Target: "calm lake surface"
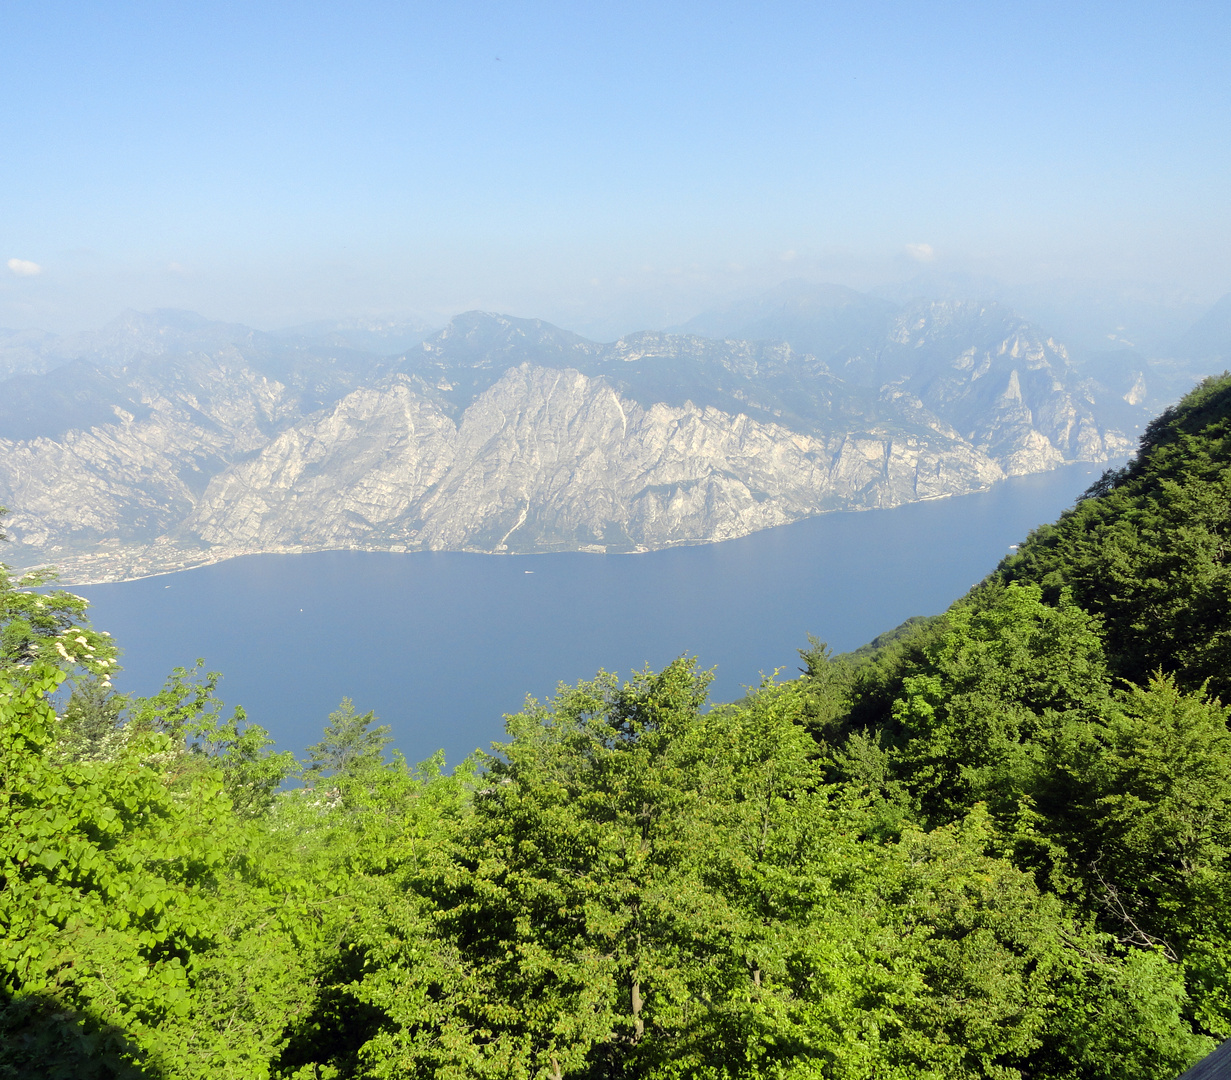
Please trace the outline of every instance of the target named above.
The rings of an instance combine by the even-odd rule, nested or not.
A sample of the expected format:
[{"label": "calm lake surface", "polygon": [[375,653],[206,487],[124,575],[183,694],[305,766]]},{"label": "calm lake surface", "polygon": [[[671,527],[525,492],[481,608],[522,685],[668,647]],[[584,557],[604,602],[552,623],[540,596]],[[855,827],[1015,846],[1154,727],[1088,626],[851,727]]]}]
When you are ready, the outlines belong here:
[{"label": "calm lake surface", "polygon": [[269,730],[281,748],[299,751],[317,740],[328,715],[345,695],[392,726],[396,746],[415,762],[444,747],[450,765],[503,736],[502,714],[519,710],[527,693],[546,698],[560,681],[575,682],[603,668],[624,675],[647,664],[658,669],[685,652],[716,669],[710,698],[730,701],[776,667],[793,676],[809,632],[840,652],[855,648],[913,615],[938,613],[989,572],[1010,547],[1038,525],[1055,519],[1107,466],[1079,466],[1004,482],[988,492],[885,510],[830,514],[733,541],[639,555],[558,554],[522,556],[340,552],[246,557],[199,569],[129,583],[74,587],[91,601],[94,626],[111,632],[125,651],[117,688],[146,695],[158,689],[171,668],[204,657],[208,669],[223,672],[220,696]]}]

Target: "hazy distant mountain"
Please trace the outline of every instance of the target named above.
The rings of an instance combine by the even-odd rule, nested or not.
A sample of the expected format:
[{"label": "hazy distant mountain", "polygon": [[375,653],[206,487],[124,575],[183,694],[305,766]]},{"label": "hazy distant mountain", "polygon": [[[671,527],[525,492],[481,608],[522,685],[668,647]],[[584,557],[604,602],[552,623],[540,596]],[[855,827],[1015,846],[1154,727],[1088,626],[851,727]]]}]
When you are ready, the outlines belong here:
[{"label": "hazy distant mountain", "polygon": [[159,309],[149,314],[128,310],[98,331],[83,332],[58,339],[52,347],[54,355],[68,359],[84,359],[103,366],[120,366],[142,357],[216,352],[229,346],[242,348],[254,354],[262,349],[267,335],[242,325],[209,320],[194,312],[171,309]]},{"label": "hazy distant mountain", "polygon": [[800,281],[790,281],[755,299],[731,303],[696,317],[676,329],[680,332],[715,338],[786,341],[799,352],[811,353],[825,361],[883,337],[899,305],[833,284],[814,285]]},{"label": "hazy distant mountain", "polygon": [[[977,444],[992,448],[1010,470],[1012,453],[1023,452],[1036,469],[1038,445],[1028,446],[1028,430],[1038,427],[1066,459],[1087,453],[1076,446],[1093,433],[1092,418],[1104,427],[1133,431],[1148,415],[1147,364],[1134,362],[1118,373],[1103,363],[1096,375],[1075,364],[1065,348],[1001,305],[957,300],[917,301],[899,305],[838,286],[791,282],[753,302],[730,305],[686,323],[733,336],[783,341],[798,351],[814,353],[834,376],[851,386],[883,391],[886,386],[917,398],[928,411],[952,425]],[[1048,405],[1055,386],[1064,387],[1070,400],[1056,411],[1060,398]],[[1018,391],[1005,391],[1015,371]]]},{"label": "hazy distant mountain", "polygon": [[1177,351],[1181,356],[1202,362],[1231,366],[1231,293],[1222,297],[1209,311],[1190,328],[1177,344]]},{"label": "hazy distant mountain", "polygon": [[19,373],[41,373],[63,361],[50,352],[50,346],[56,339],[55,335],[36,330],[16,330],[0,328],[0,379]]},{"label": "hazy distant mountain", "polygon": [[214,354],[228,348],[236,350],[247,362],[280,374],[313,366],[310,357],[337,354],[363,357],[362,367],[370,369],[374,358],[401,354],[434,332],[423,323],[401,320],[354,320],[311,323],[274,332],[259,331],[243,325],[209,320],[194,312],[162,308],[149,314],[128,310],[100,330],[60,336],[41,331],[0,329],[0,376],[21,373],[39,374],[76,359],[103,368],[121,367],[137,360],[173,355]]},{"label": "hazy distant mountain", "polygon": [[272,335],[179,312],[129,313],[94,335],[13,343],[40,356],[76,354],[52,371],[27,370],[0,383],[0,502],[11,507],[9,560],[19,566],[54,560],[78,579],[128,576],[250,552],[336,547],[526,551],[573,549],[632,550],[729,538],[831,509],[883,506],[978,490],[1002,477],[1123,454],[1130,441],[1106,421],[1108,393],[1128,409],[1124,394],[1074,370],[1063,348],[998,306],[933,301],[898,307],[833,287],[728,312],[726,325],[791,331],[800,341],[829,343],[811,351],[782,340],[644,332],[603,345],[540,321],[470,311],[394,356],[353,347],[360,341],[389,342],[420,329],[318,326]]},{"label": "hazy distant mountain", "polygon": [[320,321],[276,331],[271,336],[278,339],[303,345],[330,348],[339,348],[384,356],[401,353],[421,342],[437,329],[414,320],[353,319],[341,321]]}]

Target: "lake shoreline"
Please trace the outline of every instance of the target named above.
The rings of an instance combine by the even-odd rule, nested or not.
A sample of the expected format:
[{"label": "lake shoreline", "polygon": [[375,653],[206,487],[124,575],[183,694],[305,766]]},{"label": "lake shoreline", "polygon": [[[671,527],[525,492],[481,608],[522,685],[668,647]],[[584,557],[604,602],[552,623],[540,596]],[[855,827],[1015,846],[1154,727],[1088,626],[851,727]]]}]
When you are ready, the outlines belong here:
[{"label": "lake shoreline", "polygon": [[215,547],[195,557],[167,542],[126,545],[88,554],[78,553],[42,561],[21,559],[21,545],[14,545],[18,557],[9,564],[15,571],[24,572],[50,567],[56,570],[58,584],[75,587],[129,583],[158,578],[256,556],[286,556],[319,554],[326,552],[354,552],[414,555],[445,552],[499,556],[520,556],[566,554],[607,555],[645,555],[677,549],[729,543],[833,515],[866,514],[981,495],[1022,480],[1061,473],[1066,470],[1111,465],[1109,461],[1092,462],[1069,462],[1046,472],[1011,476],[972,492],[926,496],[891,506],[855,506],[834,508],[747,533],[715,538],[689,538],[656,545],[627,548],[597,545],[564,546],[521,550],[478,548],[441,549],[403,544],[286,545],[279,547]]},{"label": "lake shoreline", "polygon": [[856,648],[914,615],[937,614],[988,574],[1015,543],[1071,505],[1106,467],[1099,463],[1010,479],[982,493],[870,511],[829,513],[726,541],[667,548],[628,558],[595,558],[584,552],[537,553],[499,559],[482,552],[415,552],[413,560],[385,551],[328,550],[297,555],[258,554],[126,582],[75,586],[90,602],[93,625],[112,634],[125,653],[115,682],[120,693],[155,694],[171,669],[205,658],[207,670],[222,671],[221,697],[269,730],[281,748],[299,750],[317,740],[327,715],[345,695],[393,725],[396,748],[419,761],[443,746],[451,763],[502,736],[503,714],[520,710],[526,694],[548,697],[559,683],[592,677],[600,668],[625,674],[648,666],[659,669],[681,654],[697,655],[703,668],[717,668],[711,699],[734,700],[776,668],[791,678],[811,632],[841,653]]}]

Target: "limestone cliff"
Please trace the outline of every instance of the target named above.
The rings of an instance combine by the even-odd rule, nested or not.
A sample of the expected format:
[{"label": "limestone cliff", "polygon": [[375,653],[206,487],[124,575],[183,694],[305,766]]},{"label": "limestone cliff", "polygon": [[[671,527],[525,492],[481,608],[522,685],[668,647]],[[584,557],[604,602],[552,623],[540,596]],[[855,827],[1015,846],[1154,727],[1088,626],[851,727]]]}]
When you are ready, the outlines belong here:
[{"label": "limestone cliff", "polygon": [[470,312],[403,354],[383,357],[318,344],[286,343],[239,328],[178,319],[165,333],[136,317],[102,336],[108,352],[42,373],[32,367],[0,387],[0,499],[12,509],[8,560],[17,566],[56,561],[72,580],[115,579],[253,552],[326,548],[629,551],[731,538],[828,510],[882,507],[982,489],[1006,475],[1047,469],[1067,460],[1103,460],[1127,449],[1127,439],[1101,425],[1059,346],[998,314],[949,307],[901,311],[876,344],[825,359],[781,343],[644,332],[604,346],[536,321]]},{"label": "limestone cliff", "polygon": [[379,543],[409,548],[521,551],[579,548],[630,550],[734,537],[830,509],[884,506],[982,488],[1005,475],[993,461],[958,438],[904,436],[874,430],[836,433],[824,439],[710,408],[656,404],[646,408],[620,395],[602,378],[524,364],[505,373],[453,422],[439,407],[415,393],[406,375],[349,395],[328,415],[285,431],[253,459],[231,467],[214,480],[178,532],[184,539],[241,551]]}]

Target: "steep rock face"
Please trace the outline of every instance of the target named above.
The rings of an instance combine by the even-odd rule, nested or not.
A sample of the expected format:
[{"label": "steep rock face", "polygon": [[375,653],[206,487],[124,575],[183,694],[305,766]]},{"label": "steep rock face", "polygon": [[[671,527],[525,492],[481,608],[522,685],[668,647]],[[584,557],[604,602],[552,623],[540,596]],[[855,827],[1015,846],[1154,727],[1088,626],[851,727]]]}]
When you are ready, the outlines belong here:
[{"label": "steep rock face", "polygon": [[110,422],[68,432],[58,439],[41,436],[21,441],[0,440],[0,491],[6,504],[14,507],[13,524],[23,544],[36,548],[122,542],[148,542],[172,528],[192,510],[211,476],[230,461],[267,443],[269,427],[279,421],[284,388],[231,363],[226,353],[216,358],[184,360],[162,366],[158,372],[136,371],[129,384],[135,413],[115,404]]},{"label": "steep rock face", "polygon": [[333,547],[534,551],[568,549],[632,550],[729,538],[831,509],[877,507],[977,490],[1009,474],[1044,470],[1068,460],[1101,460],[1128,447],[1125,438],[1095,420],[1087,379],[1074,380],[1063,349],[993,305],[920,304],[887,312],[879,303],[852,305],[844,292],[840,312],[823,328],[831,344],[875,328],[875,342],[835,348],[825,360],[782,341],[719,340],[647,331],[605,346],[537,321],[471,312],[397,356],[378,356],[295,333],[286,339],[177,313],[125,317],[98,335],[33,343],[46,354],[85,353],[47,373],[28,370],[0,385],[0,503],[13,508],[5,557],[16,566],[53,561],[79,580],[104,580],[176,568],[247,552]]},{"label": "steep rock face", "polygon": [[[695,325],[719,328],[742,337],[776,337],[798,352],[816,354],[816,362],[847,385],[910,398],[937,421],[950,425],[1012,475],[1046,470],[1065,460],[1099,460],[1129,451],[1130,441],[1099,418],[1106,410],[1103,391],[1077,374],[1064,347],[1042,335],[1025,320],[997,304],[960,301],[919,301],[900,307],[834,287],[795,287],[750,307],[717,312],[694,321]],[[1112,408],[1117,420],[1145,418],[1122,415],[1121,400]],[[1135,400],[1145,400],[1140,389]]]},{"label": "steep rock face", "polygon": [[359,389],[346,397],[328,414],[314,417],[277,436],[253,459],[229,468],[210,483],[198,506],[177,531],[213,545],[282,547],[301,544],[341,545],[363,541],[400,517],[445,474],[453,458],[457,429],[437,405],[414,394],[403,375],[382,388]]},{"label": "steep rock face", "polygon": [[835,435],[823,440],[711,408],[640,405],[619,395],[607,382],[577,372],[522,365],[508,372],[466,409],[457,427],[435,404],[415,393],[407,377],[347,396],[331,414],[283,432],[254,459],[234,466],[213,481],[182,532],[233,549],[279,549],[378,540],[397,547],[527,551],[582,547],[623,550],[733,537],[828,509],[879,506],[980,489],[1004,475],[985,455],[953,438],[899,439],[874,432]]},{"label": "steep rock face", "polygon": [[1101,460],[1130,450],[1129,440],[1120,433],[1101,430],[1090,403],[1081,396],[1065,349],[1050,339],[1043,339],[1028,323],[995,305],[947,301],[918,303],[897,315],[890,325],[888,345],[876,353],[863,352],[845,361],[844,372],[860,381],[878,379],[909,390],[930,410],[994,459],[1010,476],[1045,470],[1068,460]]}]

